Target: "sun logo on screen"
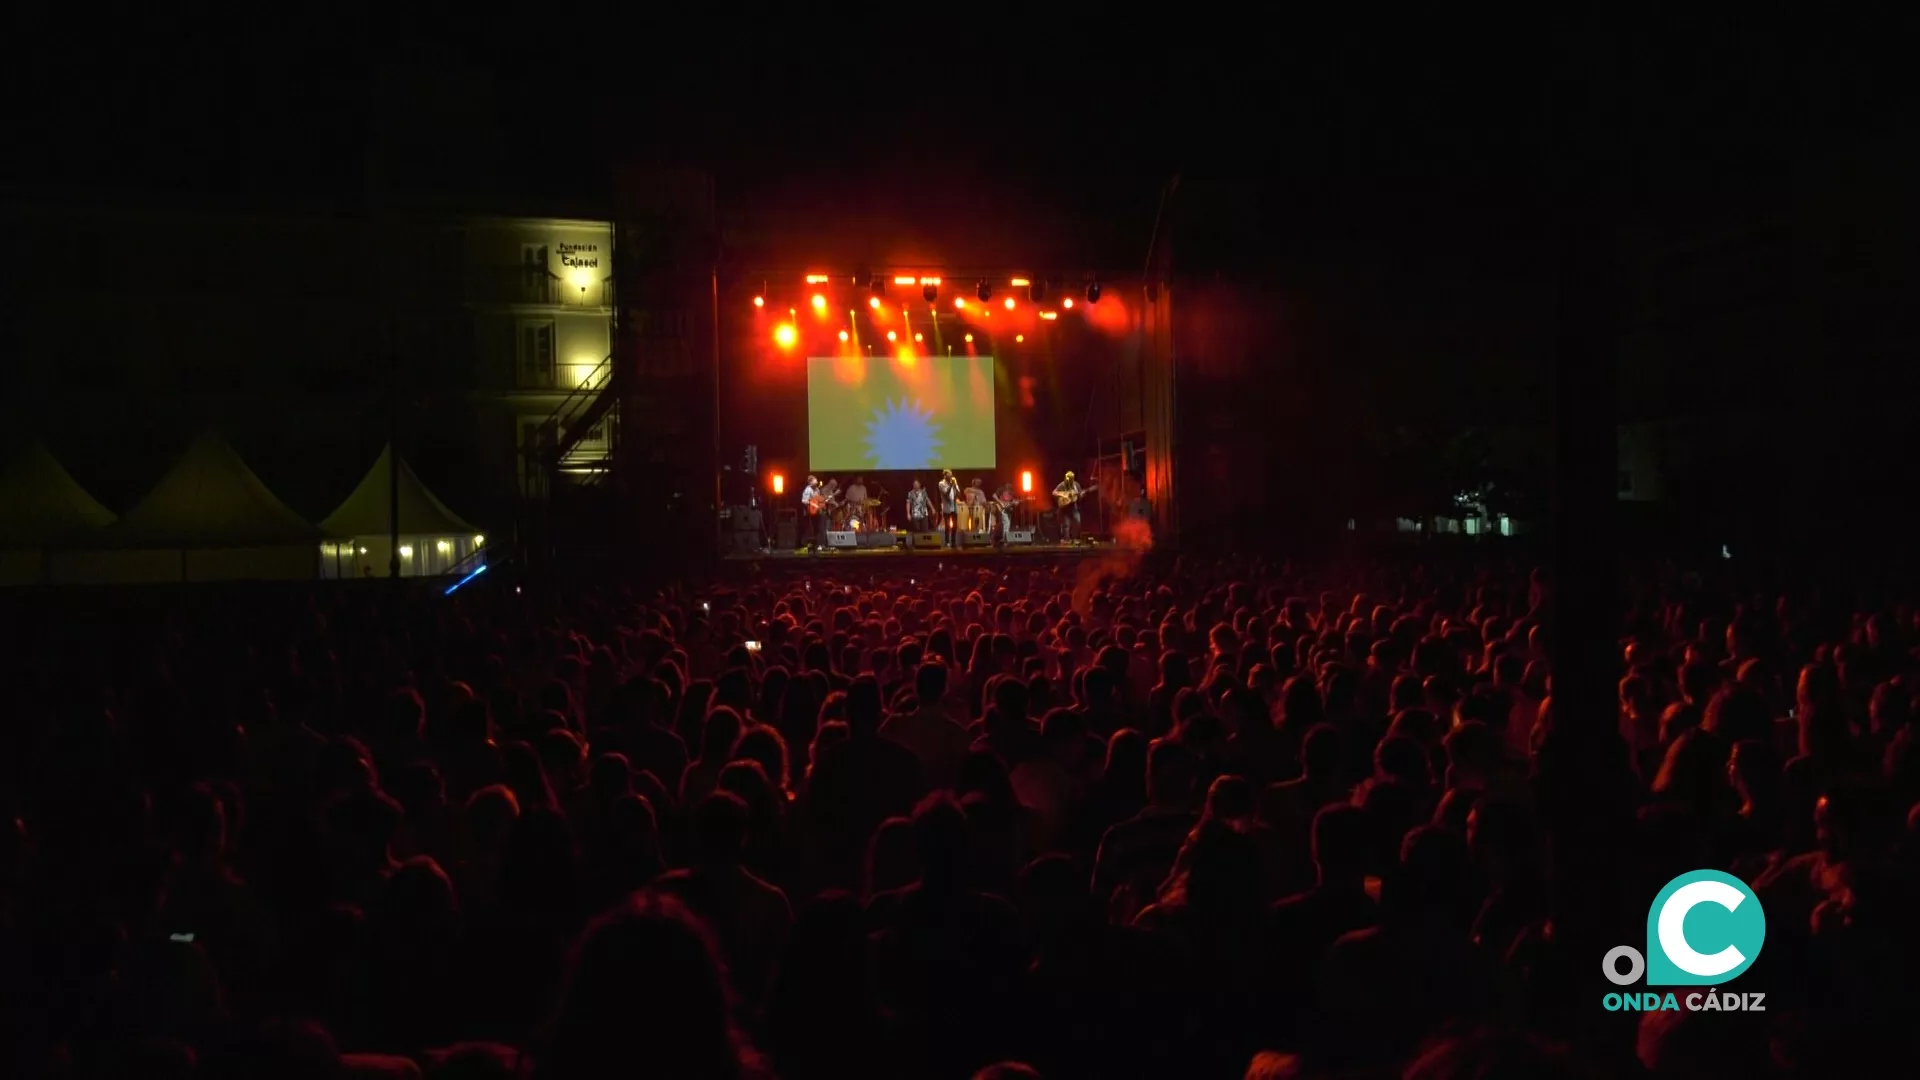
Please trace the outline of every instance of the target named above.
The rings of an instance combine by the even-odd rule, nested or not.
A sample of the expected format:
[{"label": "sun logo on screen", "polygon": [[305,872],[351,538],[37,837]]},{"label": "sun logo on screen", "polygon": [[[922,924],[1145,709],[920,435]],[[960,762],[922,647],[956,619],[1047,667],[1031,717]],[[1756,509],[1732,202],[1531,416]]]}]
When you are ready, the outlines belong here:
[{"label": "sun logo on screen", "polygon": [[882,407],[876,407],[867,425],[867,455],[871,467],[883,469],[922,469],[934,466],[940,445],[937,428],[930,413],[919,402],[902,399],[888,402]]}]

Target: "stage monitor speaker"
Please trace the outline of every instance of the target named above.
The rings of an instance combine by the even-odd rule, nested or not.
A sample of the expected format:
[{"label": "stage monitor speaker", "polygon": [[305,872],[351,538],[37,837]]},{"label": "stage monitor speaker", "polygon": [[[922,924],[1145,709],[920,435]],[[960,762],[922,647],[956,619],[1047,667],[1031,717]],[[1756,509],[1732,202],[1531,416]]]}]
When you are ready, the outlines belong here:
[{"label": "stage monitor speaker", "polygon": [[920,532],[912,534],[911,543],[912,548],[916,550],[937,550],[943,547],[944,541],[943,533],[936,531],[931,532]]},{"label": "stage monitor speaker", "polygon": [[1008,543],[1022,545],[1034,543],[1034,529],[1013,529],[1008,531],[1007,538]]},{"label": "stage monitor speaker", "polygon": [[854,548],[858,546],[858,533],[851,530],[841,531],[831,530],[826,533],[827,545],[831,548]]},{"label": "stage monitor speaker", "polygon": [[890,548],[896,546],[896,540],[893,534],[889,532],[876,530],[866,530],[859,533],[859,547],[864,548]]},{"label": "stage monitor speaker", "polygon": [[787,519],[779,522],[777,526],[776,547],[782,550],[792,550],[797,547],[797,525],[795,520]]}]

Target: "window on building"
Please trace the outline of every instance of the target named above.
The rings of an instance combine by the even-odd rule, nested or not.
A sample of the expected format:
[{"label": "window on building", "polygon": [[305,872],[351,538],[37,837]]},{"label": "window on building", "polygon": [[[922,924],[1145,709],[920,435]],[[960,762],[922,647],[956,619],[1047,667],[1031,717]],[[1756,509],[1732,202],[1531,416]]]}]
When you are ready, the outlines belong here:
[{"label": "window on building", "polygon": [[518,345],[519,385],[524,388],[550,388],[554,385],[555,371],[555,327],[551,320],[524,321],[520,324]]},{"label": "window on building", "polygon": [[553,280],[548,245],[523,244],[521,250],[520,287],[522,303],[552,303],[553,291]]}]

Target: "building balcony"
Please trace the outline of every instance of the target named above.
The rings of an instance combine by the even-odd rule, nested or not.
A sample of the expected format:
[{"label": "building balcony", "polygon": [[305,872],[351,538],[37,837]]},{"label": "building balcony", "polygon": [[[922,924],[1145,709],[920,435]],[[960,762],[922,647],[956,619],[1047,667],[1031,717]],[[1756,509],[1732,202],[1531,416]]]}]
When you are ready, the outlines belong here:
[{"label": "building balcony", "polygon": [[591,393],[603,388],[610,378],[610,365],[604,360],[593,364],[585,363],[562,364],[547,368],[535,366],[522,366],[516,372],[516,377],[511,389],[518,392],[572,394],[576,392]]},{"label": "building balcony", "polygon": [[612,305],[612,282],[603,271],[575,269],[563,276],[537,269],[511,268],[477,275],[468,288],[470,302],[485,305],[550,307],[584,309],[602,309]]}]

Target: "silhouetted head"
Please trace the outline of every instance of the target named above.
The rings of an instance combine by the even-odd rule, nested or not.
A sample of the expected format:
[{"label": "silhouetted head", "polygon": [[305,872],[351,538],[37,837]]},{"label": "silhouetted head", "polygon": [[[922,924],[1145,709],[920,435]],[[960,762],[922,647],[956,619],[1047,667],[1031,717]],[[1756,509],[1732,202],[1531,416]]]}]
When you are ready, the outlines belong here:
[{"label": "silhouetted head", "polygon": [[728,791],[715,791],[702,799],[695,809],[692,818],[694,844],[701,857],[713,862],[732,862],[739,858],[746,845],[750,816],[746,801]]},{"label": "silhouetted head", "polygon": [[1360,878],[1364,875],[1369,864],[1372,837],[1369,820],[1360,808],[1347,804],[1334,804],[1321,808],[1315,815],[1312,827],[1312,853],[1322,885]]},{"label": "silhouetted head", "polygon": [[754,1071],[754,1055],[732,1021],[732,990],[707,928],[678,901],[668,896],[641,892],[591,922],[579,935],[571,952],[542,1059],[542,1073],[564,1078],[626,1075],[738,1078]]},{"label": "silhouetted head", "polygon": [[1197,782],[1197,763],[1191,751],[1181,743],[1172,739],[1160,739],[1153,744],[1148,756],[1147,789],[1149,800],[1158,805],[1183,805],[1192,799]]}]

